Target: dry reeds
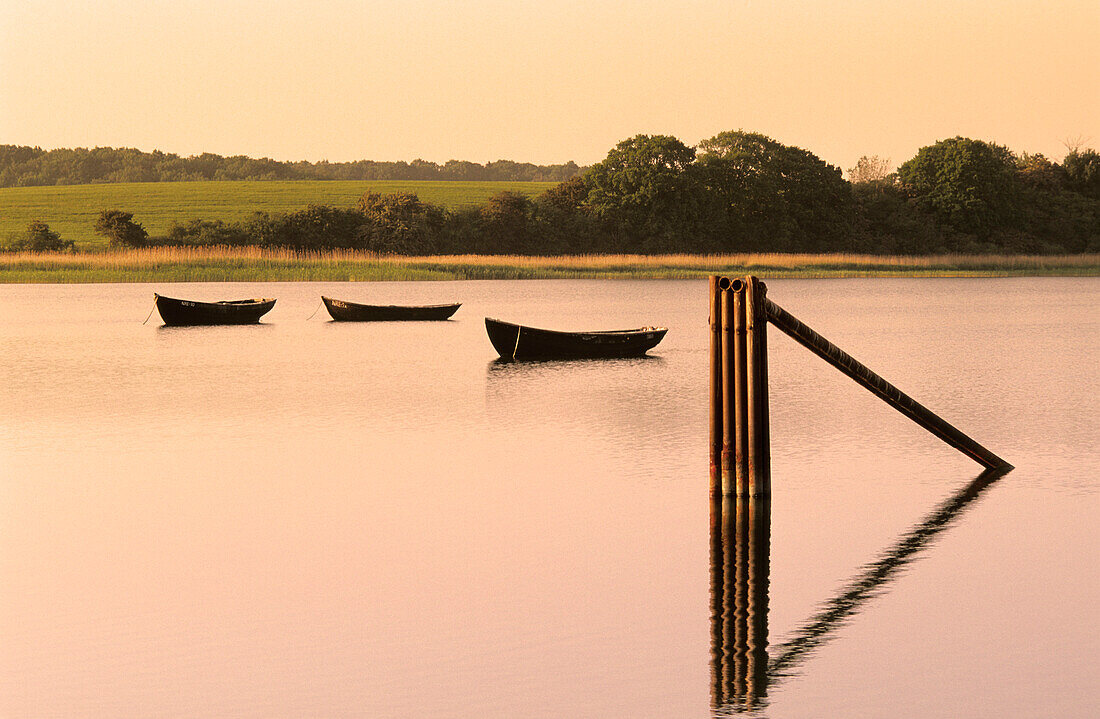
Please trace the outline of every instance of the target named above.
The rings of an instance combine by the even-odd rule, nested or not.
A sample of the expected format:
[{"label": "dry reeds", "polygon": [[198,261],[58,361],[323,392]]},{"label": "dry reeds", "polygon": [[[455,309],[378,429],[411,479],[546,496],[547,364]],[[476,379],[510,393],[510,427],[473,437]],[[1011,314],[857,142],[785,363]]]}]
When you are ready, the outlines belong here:
[{"label": "dry reeds", "polygon": [[838,254],[621,255],[521,256],[489,255],[396,256],[351,250],[311,251],[253,247],[158,247],[91,253],[0,253],[0,282],[74,282],[363,280],[593,278],[701,278],[714,273],[752,273],[766,277],[950,276],[1100,275],[1100,255],[1040,256],[952,255],[922,256],[889,256]]}]

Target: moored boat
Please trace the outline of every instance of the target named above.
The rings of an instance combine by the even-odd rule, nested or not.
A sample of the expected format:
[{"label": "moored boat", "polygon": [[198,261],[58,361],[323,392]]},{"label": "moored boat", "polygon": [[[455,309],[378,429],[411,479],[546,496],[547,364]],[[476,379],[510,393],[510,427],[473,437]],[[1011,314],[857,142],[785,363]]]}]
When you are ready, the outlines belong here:
[{"label": "moored boat", "polygon": [[419,306],[369,305],[354,303],[322,296],[322,300],[333,320],[340,321],[430,321],[445,320],[451,317],[460,307],[460,303]]},{"label": "moored boat", "polygon": [[172,326],[243,324],[251,324],[258,323],[261,317],[273,308],[276,300],[268,298],[235,300],[214,302],[203,302],[165,297],[155,293],[156,306],[165,324]]},{"label": "moored boat", "polygon": [[503,359],[605,358],[642,356],[661,341],[667,332],[667,328],[651,327],[623,330],[577,332],[541,329],[485,318],[486,330],[494,347]]}]

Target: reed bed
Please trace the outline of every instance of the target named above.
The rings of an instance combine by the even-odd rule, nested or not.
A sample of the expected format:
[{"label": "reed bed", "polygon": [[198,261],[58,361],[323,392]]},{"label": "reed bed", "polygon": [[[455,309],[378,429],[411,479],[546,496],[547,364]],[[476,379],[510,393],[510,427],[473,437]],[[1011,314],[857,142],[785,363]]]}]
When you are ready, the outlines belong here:
[{"label": "reed bed", "polygon": [[159,247],[98,253],[13,253],[0,256],[0,283],[32,283],[240,281],[369,281],[404,280],[604,278],[701,278],[713,273],[752,274],[775,278],[914,276],[919,277],[1060,275],[1067,276],[1100,276],[1100,255],[1042,256],[949,255],[908,257],[833,254],[625,255],[525,256],[454,255],[418,257],[379,255],[367,252],[342,250],[317,252],[251,247],[209,247],[197,248]]}]

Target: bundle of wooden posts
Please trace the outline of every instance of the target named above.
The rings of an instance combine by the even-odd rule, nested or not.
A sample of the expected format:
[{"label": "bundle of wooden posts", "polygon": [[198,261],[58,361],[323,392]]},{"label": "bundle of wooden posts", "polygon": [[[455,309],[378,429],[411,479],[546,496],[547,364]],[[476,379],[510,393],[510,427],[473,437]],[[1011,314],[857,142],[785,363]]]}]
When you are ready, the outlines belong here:
[{"label": "bundle of wooden posts", "polygon": [[711,276],[709,282],[710,350],[710,495],[770,496],[770,444],[768,411],[767,326],[769,322],[943,441],[988,468],[1011,468],[1010,464],[920,404],[820,335],[768,298],[766,285],[754,276],[739,278]]},{"label": "bundle of wooden posts", "polygon": [[768,413],[767,318],[764,306],[767,286],[756,277],[734,278],[710,276],[710,338],[711,393],[710,412],[711,446],[711,495],[766,496],[770,495],[770,450]]}]

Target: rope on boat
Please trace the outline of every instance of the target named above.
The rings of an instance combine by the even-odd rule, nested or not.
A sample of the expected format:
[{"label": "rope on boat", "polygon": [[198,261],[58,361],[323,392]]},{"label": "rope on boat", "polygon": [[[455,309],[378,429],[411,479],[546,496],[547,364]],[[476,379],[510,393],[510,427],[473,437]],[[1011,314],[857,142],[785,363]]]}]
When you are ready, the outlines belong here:
[{"label": "rope on boat", "polygon": [[153,306],[145,319],[141,325],[145,325],[151,317],[157,306],[156,298],[155,296]]},{"label": "rope on boat", "polygon": [[319,310],[323,304],[323,300],[322,300],[312,314],[308,317],[307,317],[306,321],[309,321]]},{"label": "rope on boat", "polygon": [[518,352],[518,346],[522,329],[522,326],[517,326],[516,340],[512,355],[512,360],[514,361]]}]

